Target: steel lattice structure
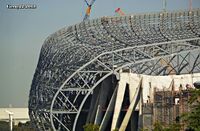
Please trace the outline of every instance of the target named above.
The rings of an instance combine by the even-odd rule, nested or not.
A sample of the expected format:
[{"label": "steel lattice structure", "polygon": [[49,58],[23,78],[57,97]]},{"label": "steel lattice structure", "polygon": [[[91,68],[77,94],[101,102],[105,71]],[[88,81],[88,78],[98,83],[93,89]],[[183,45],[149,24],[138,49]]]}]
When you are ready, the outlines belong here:
[{"label": "steel lattice structure", "polygon": [[79,119],[83,119],[84,109],[89,109],[89,103],[95,88],[103,81],[110,76],[118,75],[119,70],[124,69],[130,69],[133,73],[153,75],[184,74],[200,72],[200,10],[196,9],[191,11],[185,11],[163,12],[129,15],[118,17],[104,17],[92,20],[88,20],[72,26],[61,29],[48,37],[44,43],[41,50],[39,60],[32,83],[29,100],[29,113],[31,120],[39,130],[75,130],[86,123],[81,123]]}]

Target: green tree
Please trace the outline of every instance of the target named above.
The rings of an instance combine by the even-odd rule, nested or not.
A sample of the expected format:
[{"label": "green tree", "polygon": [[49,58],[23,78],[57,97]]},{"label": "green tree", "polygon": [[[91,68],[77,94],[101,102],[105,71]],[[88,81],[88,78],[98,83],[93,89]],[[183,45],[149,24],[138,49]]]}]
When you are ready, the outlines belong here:
[{"label": "green tree", "polygon": [[148,129],[142,128],[141,127],[140,131],[148,131]]},{"label": "green tree", "polygon": [[8,131],[9,129],[9,123],[4,121],[0,121],[0,131]]},{"label": "green tree", "polygon": [[153,131],[163,131],[163,127],[161,123],[157,121],[157,122],[154,123],[154,127]]},{"label": "green tree", "polygon": [[85,131],[99,131],[99,126],[94,124],[88,123],[90,124],[87,124],[83,126],[84,130]]},{"label": "green tree", "polygon": [[187,125],[188,129],[196,131],[200,131],[200,90],[198,89],[194,89],[190,91],[191,96],[189,100],[190,107],[191,111],[189,113],[183,114],[181,118],[182,118],[182,119]]},{"label": "green tree", "polygon": [[36,129],[32,128],[30,121],[25,122],[27,123],[23,123],[19,122],[17,126],[14,126],[13,131],[36,131]]},{"label": "green tree", "polygon": [[163,131],[180,131],[181,127],[182,126],[178,123],[173,123],[175,124],[171,124],[167,127],[163,128]]},{"label": "green tree", "polygon": [[154,127],[153,131],[180,131],[181,127],[182,126],[178,123],[175,123],[171,124],[166,127],[164,127],[161,123],[157,121],[154,125]]}]

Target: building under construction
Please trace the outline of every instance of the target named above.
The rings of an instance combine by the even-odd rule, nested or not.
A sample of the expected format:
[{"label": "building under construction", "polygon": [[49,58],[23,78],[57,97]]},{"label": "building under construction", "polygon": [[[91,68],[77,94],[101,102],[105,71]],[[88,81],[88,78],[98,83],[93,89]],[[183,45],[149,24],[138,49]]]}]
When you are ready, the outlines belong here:
[{"label": "building under construction", "polygon": [[[67,27],[63,28],[49,36],[45,41],[42,47],[37,67],[35,72],[30,91],[29,104],[29,114],[31,121],[38,130],[81,131],[84,125],[90,123],[98,125],[101,131],[113,130],[118,129],[121,131],[129,130],[133,131],[141,129],[147,129],[152,130],[154,122],[160,121],[166,126],[171,123],[178,121],[181,113],[189,111],[187,101],[190,96],[188,89],[193,88],[193,83],[200,80],[200,9],[194,9],[189,11],[180,11],[147,13],[112,17],[104,17],[91,20],[84,20],[83,22]],[[88,8],[91,9],[90,3]]]},{"label": "building under construction", "polygon": [[[182,84],[180,84],[177,90],[174,89],[174,85],[172,85],[172,87],[166,90],[166,88],[160,89],[154,87],[153,96],[148,96],[149,99],[145,102],[147,103],[143,103],[143,113],[142,111],[143,116],[143,120],[142,124],[143,129],[146,129],[151,130],[154,128],[154,124],[159,122],[160,123],[165,127],[168,127],[173,124],[180,124],[182,130],[186,129],[186,124],[180,119],[183,114],[188,113],[190,110],[189,101],[190,95],[191,97],[190,90],[195,87],[193,87],[189,84],[186,84],[186,88],[183,88]],[[153,97],[153,101],[149,98],[152,97]]]}]

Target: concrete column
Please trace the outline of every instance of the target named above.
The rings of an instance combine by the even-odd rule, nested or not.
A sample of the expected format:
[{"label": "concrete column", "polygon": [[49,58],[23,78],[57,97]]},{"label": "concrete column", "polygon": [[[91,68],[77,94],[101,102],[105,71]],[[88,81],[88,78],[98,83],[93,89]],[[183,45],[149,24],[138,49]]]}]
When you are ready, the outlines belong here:
[{"label": "concrete column", "polygon": [[118,121],[121,110],[122,104],[124,97],[126,87],[126,83],[128,79],[127,74],[123,73],[125,74],[121,73],[123,74],[120,74],[120,79],[118,88],[116,101],[115,104],[114,113],[112,121],[111,130],[113,130],[117,128]]},{"label": "concrete column", "polygon": [[[129,98],[130,102],[134,99],[134,95],[136,91],[136,86],[137,88],[140,82],[140,78],[137,76],[136,75],[136,74],[129,73]],[[134,115],[138,115],[135,111],[134,109],[132,112],[132,114],[130,118],[131,126],[131,131],[135,131],[137,126],[134,125],[138,124],[136,118],[137,117],[139,117]],[[139,109],[139,105],[138,103],[136,108]]]},{"label": "concrete column", "polygon": [[112,81],[112,77],[110,77],[108,78],[102,82],[99,100],[98,103],[98,108],[96,113],[95,124],[100,125],[103,118],[104,113],[107,107],[106,103],[108,99],[109,97],[110,99],[109,94],[110,96],[109,92],[111,92],[113,84]]},{"label": "concrete column", "polygon": [[[139,112],[138,125],[138,129],[142,128],[143,126],[143,117],[142,113],[143,113],[142,109],[143,101],[143,91],[140,92],[142,92],[140,95],[140,99],[138,104],[139,106]],[[143,90],[143,88],[141,85],[142,89]]]},{"label": "concrete column", "polygon": [[105,129],[109,123],[108,123],[111,118],[111,117],[113,113],[115,101],[117,93],[117,88],[119,87],[116,87],[114,92],[113,93],[112,97],[110,101],[107,109],[101,124],[100,127],[100,131],[105,131]]},{"label": "concrete column", "polygon": [[134,95],[134,97],[131,102],[129,107],[124,118],[120,127],[119,131],[125,131],[131,116],[133,111],[134,111],[138,103],[139,97],[140,99],[140,95],[141,81],[143,80],[140,80],[139,84],[136,89],[136,91]]},{"label": "concrete column", "polygon": [[94,123],[96,112],[98,104],[99,96],[99,91],[101,86],[97,86],[97,87],[94,91],[93,93],[91,102],[90,107],[87,118],[86,123]]}]

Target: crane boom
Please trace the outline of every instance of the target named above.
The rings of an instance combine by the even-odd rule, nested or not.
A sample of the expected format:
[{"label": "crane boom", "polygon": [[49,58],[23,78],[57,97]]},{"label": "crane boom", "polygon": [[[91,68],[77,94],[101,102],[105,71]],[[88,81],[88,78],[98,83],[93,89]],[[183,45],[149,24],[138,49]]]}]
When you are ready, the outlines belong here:
[{"label": "crane boom", "polygon": [[84,17],[83,20],[83,21],[89,19],[91,11],[92,6],[96,0],[92,0],[90,3],[86,0],[84,0],[87,6],[86,12]]}]

